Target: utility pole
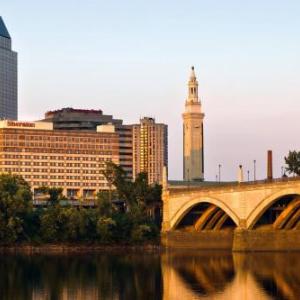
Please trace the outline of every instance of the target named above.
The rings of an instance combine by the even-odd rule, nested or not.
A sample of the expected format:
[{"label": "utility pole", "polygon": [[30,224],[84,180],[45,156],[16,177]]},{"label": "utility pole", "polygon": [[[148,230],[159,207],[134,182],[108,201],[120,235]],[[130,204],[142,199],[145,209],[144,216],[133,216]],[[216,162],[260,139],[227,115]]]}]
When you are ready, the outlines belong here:
[{"label": "utility pole", "polygon": [[254,171],[253,175],[254,177],[254,181],[256,181],[256,160],[253,160],[254,167]]}]

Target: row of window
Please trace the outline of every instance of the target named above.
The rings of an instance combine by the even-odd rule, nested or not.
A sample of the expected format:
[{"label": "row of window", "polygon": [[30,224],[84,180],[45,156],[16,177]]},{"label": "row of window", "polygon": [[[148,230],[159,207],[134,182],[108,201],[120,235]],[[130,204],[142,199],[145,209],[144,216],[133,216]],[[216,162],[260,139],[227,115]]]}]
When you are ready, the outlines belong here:
[{"label": "row of window", "polygon": [[100,170],[95,170],[77,169],[69,170],[64,168],[60,169],[48,169],[28,168],[0,168],[0,172],[2,170],[5,172],[10,173],[8,172],[19,173],[49,173],[47,172],[55,174],[55,173],[60,174],[68,173],[81,174],[99,174],[105,169],[103,168]]},{"label": "row of window", "polygon": [[29,148],[9,147],[4,147],[0,143],[0,151],[3,152],[14,152],[19,153],[19,152],[40,153],[46,153],[65,154],[69,154],[90,155],[101,155],[101,156],[105,155],[109,156],[113,155],[117,155],[120,153],[117,151],[105,151],[85,150],[74,150],[66,149],[68,150],[60,149],[55,149],[35,148]]},{"label": "row of window", "polygon": [[82,187],[108,187],[108,184],[104,183],[86,182],[47,182],[37,181],[33,181],[31,184],[35,186],[43,186],[62,187],[67,186]]},{"label": "row of window", "polygon": [[106,161],[110,160],[109,158],[97,157],[82,157],[62,156],[55,156],[35,155],[20,155],[8,154],[4,154],[0,156],[0,158],[19,159],[26,159],[45,160],[70,160],[81,161],[79,160],[86,161]]},{"label": "row of window", "polygon": [[94,181],[103,180],[101,181],[105,180],[103,176],[98,177],[94,176],[64,176],[66,177],[59,175],[58,176],[52,175],[51,176],[45,175],[25,175],[24,178],[27,179],[60,179],[65,180],[63,179],[72,180],[92,180]]},{"label": "row of window", "polygon": [[109,138],[89,138],[69,137],[41,135],[26,135],[22,134],[18,135],[14,134],[4,134],[3,136],[5,140],[15,140],[36,141],[41,141],[58,142],[85,143],[83,144],[90,143],[97,144],[110,143],[116,140],[113,136],[113,140]]},{"label": "row of window", "polygon": [[17,147],[32,147],[53,148],[57,148],[62,149],[60,148],[69,149],[95,149],[106,150],[119,149],[119,146],[109,145],[105,145],[85,144],[72,144],[44,143],[32,142],[28,142],[8,141],[4,141],[0,143],[6,147],[14,146]]},{"label": "row of window", "polygon": [[87,164],[81,163],[65,163],[49,162],[51,163],[43,162],[32,162],[24,161],[5,161],[1,163],[0,164],[3,165],[16,165],[20,166],[24,165],[25,166],[50,166],[65,167],[69,167],[82,168],[80,167],[87,168],[104,168],[105,166],[105,164],[93,164],[85,163]]}]

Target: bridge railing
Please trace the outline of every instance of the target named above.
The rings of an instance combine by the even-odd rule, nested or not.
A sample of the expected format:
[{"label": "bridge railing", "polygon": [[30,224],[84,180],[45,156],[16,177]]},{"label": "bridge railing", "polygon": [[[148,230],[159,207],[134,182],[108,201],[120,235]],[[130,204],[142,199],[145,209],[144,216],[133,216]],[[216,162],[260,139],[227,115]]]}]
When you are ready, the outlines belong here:
[{"label": "bridge railing", "polygon": [[292,182],[296,181],[300,181],[300,176],[295,176],[293,177],[284,177],[271,179],[267,179],[251,181],[237,182],[238,181],[230,182],[225,182],[205,181],[201,182],[193,181],[187,182],[189,181],[168,181],[168,189],[181,190],[181,189],[188,190],[201,189],[205,190],[215,188],[226,188],[242,186],[249,186],[266,184],[279,183]]}]

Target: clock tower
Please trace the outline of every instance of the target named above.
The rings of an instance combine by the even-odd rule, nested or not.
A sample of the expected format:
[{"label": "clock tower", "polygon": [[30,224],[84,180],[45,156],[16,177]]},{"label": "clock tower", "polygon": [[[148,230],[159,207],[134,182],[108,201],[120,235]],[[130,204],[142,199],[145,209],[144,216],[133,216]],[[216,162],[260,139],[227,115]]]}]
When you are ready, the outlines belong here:
[{"label": "clock tower", "polygon": [[187,181],[204,180],[204,162],[203,127],[204,113],[202,112],[201,105],[198,94],[198,82],[195,73],[194,67],[191,68],[191,73],[188,84],[188,97],[185,103],[185,111],[182,116],[183,116],[183,179]]}]

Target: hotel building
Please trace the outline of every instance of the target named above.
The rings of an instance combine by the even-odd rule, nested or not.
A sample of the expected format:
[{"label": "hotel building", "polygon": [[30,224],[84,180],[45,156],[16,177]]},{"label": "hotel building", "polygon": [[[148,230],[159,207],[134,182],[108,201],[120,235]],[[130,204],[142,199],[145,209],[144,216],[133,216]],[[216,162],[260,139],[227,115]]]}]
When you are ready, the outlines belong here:
[{"label": "hotel building", "polygon": [[83,109],[63,108],[63,109],[52,111],[47,112],[43,121],[53,123],[53,127],[55,130],[74,131],[84,131],[95,132],[98,125],[112,124],[115,128],[116,133],[118,133],[119,137],[119,163],[122,168],[126,171],[129,178],[133,178],[132,153],[132,125],[124,125],[122,120],[113,118],[112,115],[104,115],[102,110],[89,110]]},{"label": "hotel building", "polygon": [[94,131],[68,130],[62,129],[58,130],[53,127],[53,123],[49,122],[21,122],[5,120],[0,122],[0,170],[3,172],[21,175],[30,184],[36,200],[39,195],[39,188],[43,186],[59,187],[63,187],[63,194],[70,199],[76,199],[89,200],[94,199],[97,192],[101,190],[108,190],[108,185],[102,173],[105,168],[105,161],[112,161],[119,165],[119,136],[113,125],[98,125]]},{"label": "hotel building", "polygon": [[148,175],[148,180],[150,184],[155,183],[162,183],[163,177],[163,168],[168,166],[168,144],[167,140],[168,136],[167,129],[167,125],[155,123],[155,119],[146,117],[141,119],[139,124],[132,125],[132,134],[133,156],[133,178],[136,178],[137,174],[145,171]]}]

